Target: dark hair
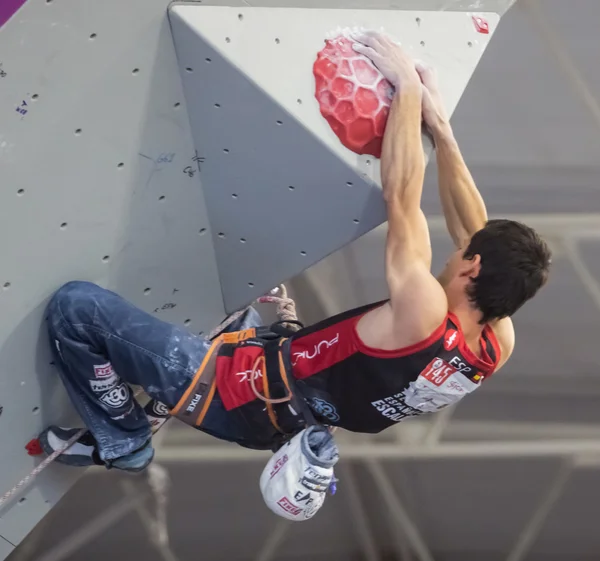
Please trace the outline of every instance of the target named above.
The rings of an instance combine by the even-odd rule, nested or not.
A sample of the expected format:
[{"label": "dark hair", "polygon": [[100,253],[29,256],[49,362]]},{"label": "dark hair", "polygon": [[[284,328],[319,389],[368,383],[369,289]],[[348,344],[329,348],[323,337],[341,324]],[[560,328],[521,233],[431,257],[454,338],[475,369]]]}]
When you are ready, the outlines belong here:
[{"label": "dark hair", "polygon": [[479,253],[481,262],[479,275],[473,279],[467,290],[468,299],[482,312],[481,323],[513,315],[525,302],[532,298],[547,281],[551,259],[551,252],[547,244],[532,228],[515,221],[504,219],[488,220],[485,227],[474,234],[462,257],[470,259]]}]

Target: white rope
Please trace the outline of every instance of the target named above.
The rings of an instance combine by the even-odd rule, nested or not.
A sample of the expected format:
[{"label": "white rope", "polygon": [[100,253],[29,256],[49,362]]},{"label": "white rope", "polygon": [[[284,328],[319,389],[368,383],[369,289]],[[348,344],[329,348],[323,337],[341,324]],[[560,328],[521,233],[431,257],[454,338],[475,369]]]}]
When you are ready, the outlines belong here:
[{"label": "white rope", "polygon": [[[155,465],[153,469],[148,470],[148,481],[156,499],[157,511],[156,519],[157,535],[166,545],[168,538],[166,519],[166,508],[169,479],[166,470],[161,466]],[[22,488],[27,485],[57,458],[74,444],[88,431],[84,428],[79,431],[38,465],[26,476],[0,498],[0,511],[15,494]],[[277,314],[281,321],[296,320],[295,304],[293,300],[287,297],[287,292],[283,284],[272,290],[270,295],[261,297],[256,301],[276,303],[277,307]],[[210,332],[209,339],[213,338],[242,316],[251,306],[247,306],[231,315],[214,329]],[[278,292],[282,293],[280,297],[274,296]]]},{"label": "white rope", "polygon": [[168,491],[170,484],[170,480],[169,475],[165,467],[156,463],[151,463],[148,468],[148,483],[154,497],[155,503],[155,516],[152,522],[154,533],[154,538],[159,546],[168,546],[169,541],[167,519],[167,511]]},{"label": "white rope", "polygon": [[76,442],[88,429],[81,429],[66,442],[61,447],[57,449],[49,456],[37,466],[25,477],[20,481],[11,489],[4,494],[0,500],[0,511],[12,496],[13,497],[19,490],[30,482],[50,464]]}]

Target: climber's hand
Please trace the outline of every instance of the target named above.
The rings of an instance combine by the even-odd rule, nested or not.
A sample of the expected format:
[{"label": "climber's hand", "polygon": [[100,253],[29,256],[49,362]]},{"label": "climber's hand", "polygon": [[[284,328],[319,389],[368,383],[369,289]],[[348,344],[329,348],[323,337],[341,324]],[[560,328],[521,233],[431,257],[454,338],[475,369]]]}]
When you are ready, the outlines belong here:
[{"label": "climber's hand", "polygon": [[355,41],[353,49],[369,58],[391,84],[396,88],[420,84],[420,79],[415,67],[415,63],[402,47],[395,43],[387,36],[382,33],[373,31],[351,33],[351,38]]},{"label": "climber's hand", "polygon": [[418,61],[416,63],[416,70],[420,77],[423,86],[422,109],[423,119],[430,132],[434,134],[445,127],[449,126],[449,117],[445,109],[441,92],[438,85],[437,76],[434,68]]}]

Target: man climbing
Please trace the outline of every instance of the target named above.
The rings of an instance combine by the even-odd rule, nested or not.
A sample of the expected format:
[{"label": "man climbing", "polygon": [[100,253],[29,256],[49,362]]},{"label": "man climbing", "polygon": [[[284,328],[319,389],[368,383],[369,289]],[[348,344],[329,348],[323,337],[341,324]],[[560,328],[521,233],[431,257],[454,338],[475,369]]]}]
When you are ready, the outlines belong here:
[{"label": "man climbing", "polygon": [[[546,283],[550,261],[549,248],[531,228],[510,220],[488,220],[484,203],[463,160],[444,109],[433,70],[415,64],[399,46],[380,33],[356,35],[354,49],[370,58],[395,88],[383,144],[381,178],[388,216],[385,269],[390,298],[334,316],[294,333],[261,327],[261,319],[252,308],[212,342],[147,314],[115,294],[90,283],[72,282],[59,289],[48,305],[48,324],[52,347],[62,380],[89,432],[57,460],[71,465],[103,465],[131,471],[143,470],[152,459],[151,429],[146,415],[133,396],[128,384],[140,385],[157,402],[164,404],[172,415],[213,436],[255,449],[275,449],[303,428],[313,414],[318,422],[362,433],[376,433],[405,418],[442,409],[469,394],[506,363],[513,350],[515,337],[510,317]],[[425,167],[422,139],[422,120],[435,143],[439,176],[439,190],[448,229],[457,247],[438,280],[430,273],[431,251],[427,223],[420,206]],[[51,426],[39,438],[46,452],[52,452],[76,432]]]}]

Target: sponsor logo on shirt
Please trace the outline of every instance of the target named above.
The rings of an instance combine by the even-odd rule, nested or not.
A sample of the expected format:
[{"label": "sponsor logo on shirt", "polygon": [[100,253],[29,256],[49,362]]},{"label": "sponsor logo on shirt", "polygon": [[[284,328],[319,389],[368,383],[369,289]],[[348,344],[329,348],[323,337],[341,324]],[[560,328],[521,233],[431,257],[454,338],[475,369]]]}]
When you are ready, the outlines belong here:
[{"label": "sponsor logo on shirt", "polygon": [[422,412],[408,405],[404,401],[404,392],[398,393],[380,400],[375,401],[371,403],[383,416],[395,422],[399,422],[405,418],[415,416],[421,414]]},{"label": "sponsor logo on shirt", "polygon": [[339,343],[339,333],[330,340],[325,339],[314,345],[312,349],[293,353],[292,361],[293,367],[301,360],[309,360],[313,359],[321,354],[325,350],[326,350]]},{"label": "sponsor logo on shirt", "polygon": [[311,407],[317,414],[323,417],[331,422],[335,422],[339,421],[340,417],[336,410],[335,406],[328,402],[319,398],[309,398],[308,400]]},{"label": "sponsor logo on shirt", "polygon": [[456,347],[459,339],[457,330],[453,329],[450,329],[446,331],[444,338],[444,347],[446,351],[450,351]]}]

